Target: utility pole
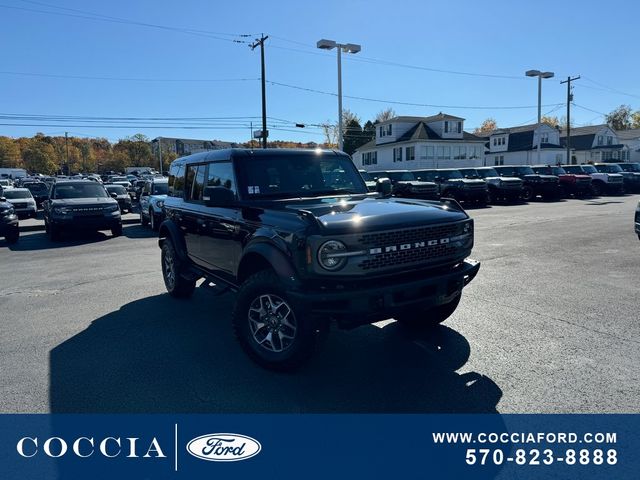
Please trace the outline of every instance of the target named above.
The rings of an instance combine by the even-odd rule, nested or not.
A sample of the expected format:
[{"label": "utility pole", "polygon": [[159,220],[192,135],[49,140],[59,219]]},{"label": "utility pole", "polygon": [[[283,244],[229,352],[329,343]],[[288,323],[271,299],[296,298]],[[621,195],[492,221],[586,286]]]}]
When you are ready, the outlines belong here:
[{"label": "utility pole", "polygon": [[566,130],[567,134],[566,141],[566,153],[567,157],[566,164],[571,165],[571,159],[570,132],[571,128],[570,121],[570,106],[573,99],[573,95],[571,92],[571,82],[580,79],[580,76],[574,77],[569,76],[566,80],[559,82],[562,84],[567,83],[567,106],[566,123],[567,121]]},{"label": "utility pole", "polygon": [[162,137],[158,137],[158,141],[159,161],[159,170],[160,174],[163,174],[162,152]]},{"label": "utility pole", "polygon": [[266,89],[265,68],[264,45],[265,40],[269,38],[262,33],[260,39],[256,39],[254,43],[249,46],[253,51],[259,44],[261,51],[261,72],[262,94],[262,148],[265,149],[267,148],[267,137],[268,135],[266,117]]},{"label": "utility pole", "polygon": [[68,132],[65,132],[65,137],[66,157],[66,163],[65,174],[68,175],[69,175],[69,156],[68,137]]}]

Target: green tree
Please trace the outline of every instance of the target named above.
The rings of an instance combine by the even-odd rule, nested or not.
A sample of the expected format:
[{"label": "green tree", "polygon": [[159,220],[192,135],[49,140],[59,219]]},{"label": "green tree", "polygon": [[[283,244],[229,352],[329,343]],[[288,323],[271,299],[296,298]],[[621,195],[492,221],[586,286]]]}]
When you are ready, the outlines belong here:
[{"label": "green tree", "polygon": [[626,130],[632,127],[632,111],[630,105],[621,105],[615,109],[608,114],[605,118],[608,125],[615,130]]},{"label": "green tree", "polygon": [[17,143],[11,138],[2,136],[0,138],[0,167],[10,168],[13,167],[19,167],[21,162],[20,155],[20,150]]},{"label": "green tree", "polygon": [[634,112],[631,117],[631,128],[635,129],[640,128],[640,110],[639,110],[635,112]]},{"label": "green tree", "polygon": [[358,147],[363,144],[363,131],[361,126],[359,122],[355,119],[350,120],[345,129],[343,141],[343,151],[349,155],[353,154]]},{"label": "green tree", "polygon": [[120,140],[113,146],[113,156],[117,163],[124,163],[123,168],[129,166],[154,166],[154,158],[148,138],[141,134],[137,134]]}]

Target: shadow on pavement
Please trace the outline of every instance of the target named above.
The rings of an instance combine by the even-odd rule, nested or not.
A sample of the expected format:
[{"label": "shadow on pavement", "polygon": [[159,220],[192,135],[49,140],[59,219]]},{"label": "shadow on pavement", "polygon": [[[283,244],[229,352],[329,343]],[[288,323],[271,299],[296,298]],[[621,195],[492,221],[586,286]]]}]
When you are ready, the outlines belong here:
[{"label": "shadow on pavement", "polygon": [[50,351],[50,405],[52,413],[177,413],[410,412],[471,412],[494,413],[503,392],[492,380],[478,373],[459,374],[455,371],[465,364],[470,354],[470,347],[464,336],[443,325],[417,338],[393,322],[382,328],[367,326],[347,332],[333,330],[323,348],[310,363],[295,373],[285,374],[263,370],[255,365],[244,355],[232,334],[229,315],[234,295],[201,286],[191,300],[181,301],[164,294],[135,301],[94,321],[91,326]]},{"label": "shadow on pavement", "polygon": [[135,239],[146,238],[151,238],[158,237],[158,233],[154,231],[149,227],[144,227],[138,223],[138,224],[123,227],[123,235],[129,238]]},{"label": "shadow on pavement", "polygon": [[101,242],[113,238],[110,234],[108,235],[102,232],[82,231],[64,234],[61,240],[55,242],[50,240],[45,232],[42,232],[25,235],[21,233],[19,241],[15,244],[8,246],[11,251],[29,251],[60,248],[76,246],[85,244]]}]

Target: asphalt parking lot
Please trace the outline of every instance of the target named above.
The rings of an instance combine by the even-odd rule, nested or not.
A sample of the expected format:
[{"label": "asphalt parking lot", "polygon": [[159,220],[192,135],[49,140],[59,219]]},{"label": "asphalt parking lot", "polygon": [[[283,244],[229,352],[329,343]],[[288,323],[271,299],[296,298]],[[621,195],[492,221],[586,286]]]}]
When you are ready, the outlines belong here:
[{"label": "asphalt parking lot", "polygon": [[391,320],[345,332],[333,330],[321,352],[303,369],[291,375],[264,371],[246,358],[232,336],[229,317],[232,294],[203,283],[189,301],[178,301],[166,295],[160,271],[159,252],[153,232],[136,224],[125,225],[122,238],[100,233],[51,243],[42,230],[24,232],[18,244],[9,247],[0,239],[0,412],[78,412],[498,412],[502,413],[567,412],[640,412],[640,296],[640,243],[633,231],[633,214],[639,196],[630,196],[494,207],[469,211],[476,220],[476,245],[473,256],[483,262],[479,276],[466,290],[458,311],[441,327],[419,336],[406,332]]}]

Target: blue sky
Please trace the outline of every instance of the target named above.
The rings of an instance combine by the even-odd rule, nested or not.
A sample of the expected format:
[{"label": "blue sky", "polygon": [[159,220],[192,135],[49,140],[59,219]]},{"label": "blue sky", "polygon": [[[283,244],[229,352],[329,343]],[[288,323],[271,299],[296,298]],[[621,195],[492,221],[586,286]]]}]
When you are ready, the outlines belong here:
[{"label": "blue sky", "polygon": [[[119,128],[105,128],[107,121],[33,119],[0,120],[0,123],[52,124],[56,126],[0,126],[0,135],[29,136],[37,132],[103,136],[113,140],[140,132],[152,137],[165,136],[243,141],[250,137],[249,121],[261,121],[259,52],[233,40],[253,40],[261,31],[270,36],[266,43],[267,80],[330,93],[337,92],[336,54],[313,48],[320,37],[363,45],[358,55],[343,55],[343,82],[344,106],[366,120],[388,106],[401,115],[429,115],[442,111],[466,118],[465,128],[469,131],[491,116],[503,127],[536,121],[537,81],[523,75],[528,68],[554,71],[557,77],[543,82],[543,112],[561,117],[565,110],[566,86],[558,83],[568,75],[583,75],[575,84],[572,116],[578,124],[601,123],[602,115],[623,103],[640,110],[640,65],[636,60],[638,7],[636,2],[554,1],[519,2],[511,1],[331,1],[160,1],[0,0],[0,42],[2,49],[0,76],[0,113],[117,118],[108,123]],[[317,124],[336,120],[337,97],[268,83],[267,112],[272,126],[270,140],[323,141],[319,127],[296,129],[294,123]],[[195,120],[154,121],[138,120],[124,128],[123,118],[199,118]],[[82,11],[98,14],[108,21],[92,20]],[[206,129],[177,129],[177,122]],[[167,27],[161,28],[122,22],[118,19]],[[473,74],[454,74],[433,70],[446,70]],[[382,101],[353,99],[348,95]],[[145,128],[157,123],[160,128]]]}]

